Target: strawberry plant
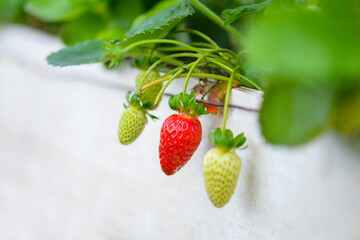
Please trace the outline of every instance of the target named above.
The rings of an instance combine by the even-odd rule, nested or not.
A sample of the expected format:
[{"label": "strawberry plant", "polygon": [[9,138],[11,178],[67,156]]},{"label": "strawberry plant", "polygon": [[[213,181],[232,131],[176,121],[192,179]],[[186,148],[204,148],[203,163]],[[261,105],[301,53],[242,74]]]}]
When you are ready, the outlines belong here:
[{"label": "strawberry plant", "polygon": [[[180,0],[160,1],[127,0],[123,1],[107,0],[53,0],[49,1],[29,0],[24,4],[26,13],[47,22],[52,22],[60,31],[63,41],[69,46],[47,56],[48,63],[54,66],[68,66],[101,62],[108,68],[116,68],[125,60],[134,60],[141,71],[134,81],[138,95],[131,97],[130,106],[124,113],[119,125],[119,139],[122,144],[129,144],[137,138],[147,122],[145,115],[150,110],[156,110],[167,87],[178,79],[185,79],[183,87],[176,96],[170,98],[169,107],[180,112],[165,120],[161,131],[160,164],[165,174],[172,175],[187,163],[201,141],[201,125],[196,116],[206,113],[219,114],[218,107],[224,106],[223,128],[215,130],[213,137],[215,148],[209,151],[204,160],[204,176],[207,193],[215,206],[220,207],[228,202],[235,188],[242,162],[233,149],[244,145],[245,137],[240,134],[234,138],[230,130],[225,128],[230,92],[233,87],[245,87],[264,92],[262,105],[259,114],[259,119],[263,136],[269,143],[293,146],[307,143],[326,130],[330,129],[351,140],[359,139],[360,133],[360,23],[360,3],[356,0],[275,0],[255,1],[247,5],[240,1]],[[1,19],[16,19],[22,0],[0,3],[6,11],[0,12]],[[196,87],[197,99],[194,93],[188,94],[189,78],[198,78],[200,82]],[[201,103],[206,97],[207,101],[205,106]],[[131,123],[135,121],[138,125],[134,127]]]}]

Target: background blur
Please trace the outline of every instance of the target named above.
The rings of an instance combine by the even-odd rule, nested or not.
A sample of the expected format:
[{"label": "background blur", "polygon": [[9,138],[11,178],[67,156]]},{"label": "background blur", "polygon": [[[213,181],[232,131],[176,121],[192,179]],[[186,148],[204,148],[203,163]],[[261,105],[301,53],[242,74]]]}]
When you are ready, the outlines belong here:
[{"label": "background blur", "polygon": [[[282,113],[278,108],[269,108],[269,112],[282,114],[283,122],[273,114],[266,114],[270,140],[291,145],[304,143],[296,148],[269,144],[269,139],[265,140],[258,113],[231,108],[228,118],[228,127],[235,132],[245,132],[249,148],[238,152],[244,162],[236,191],[228,205],[221,209],[215,209],[207,198],[202,179],[202,158],[211,145],[207,140],[207,132],[221,124],[222,117],[203,116],[200,120],[203,126],[203,141],[192,159],[182,170],[172,177],[165,176],[161,170],[158,157],[159,133],[163,119],[174,113],[167,106],[165,96],[156,114],[161,120],[148,123],[142,135],[130,147],[118,144],[117,133],[118,121],[121,115],[126,91],[136,88],[134,82],[138,71],[127,61],[119,69],[109,70],[100,64],[60,68],[51,67],[45,62],[46,55],[63,47],[89,39],[121,39],[129,28],[152,11],[159,1],[133,0],[0,0],[0,239],[20,240],[135,239],[291,239],[360,239],[360,178],[359,115],[359,28],[358,1],[343,0],[344,7],[324,7],[326,14],[314,17],[312,11],[324,1],[295,1],[301,4],[308,2],[312,7],[309,12],[281,13],[269,8],[267,13],[273,16],[270,21],[251,15],[234,22],[234,26],[245,31],[252,40],[248,47],[254,51],[247,72],[265,87],[270,107],[281,106]],[[222,46],[237,50],[239,44],[226,33],[198,12],[186,20],[186,25],[206,33]],[[232,103],[255,109],[261,109],[263,94],[257,91],[234,90],[231,97]],[[220,14],[224,9],[236,7],[252,1],[208,1],[203,2]],[[176,93],[183,87],[180,81],[168,88],[168,93]],[[290,93],[297,96],[293,102],[286,98]],[[302,111],[291,111],[290,103],[297,107]],[[291,1],[278,1],[283,8]],[[291,126],[294,131],[288,131],[287,126]],[[271,129],[281,134],[272,134]]]}]

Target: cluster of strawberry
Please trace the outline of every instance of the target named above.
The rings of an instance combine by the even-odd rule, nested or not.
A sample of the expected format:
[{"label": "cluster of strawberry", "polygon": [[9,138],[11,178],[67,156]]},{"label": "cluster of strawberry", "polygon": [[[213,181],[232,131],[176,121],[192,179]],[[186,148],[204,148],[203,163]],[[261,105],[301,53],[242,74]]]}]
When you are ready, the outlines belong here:
[{"label": "cluster of strawberry", "polygon": [[[196,102],[195,92],[190,94],[180,94],[173,96],[169,99],[169,104],[170,108],[178,112],[178,114],[170,115],[164,122],[161,129],[160,138],[159,153],[161,168],[166,175],[173,175],[183,167],[190,159],[200,144],[202,137],[202,126],[197,116],[210,113],[205,108],[204,104]],[[221,131],[219,128],[208,135],[213,137],[212,141],[216,147],[210,150],[205,156],[203,162],[203,173],[206,190],[209,197],[214,206],[221,207],[228,203],[235,190],[241,167],[241,158],[232,150],[243,145],[246,139],[242,133],[234,138],[231,130]],[[161,82],[148,88],[139,95],[138,93],[131,95],[129,91],[126,98],[129,105],[121,117],[118,132],[120,142],[125,145],[132,143],[142,132],[147,122],[146,114],[155,119],[155,117],[147,112],[155,108],[154,102],[162,87]],[[158,72],[154,70],[144,78],[144,70],[142,70],[137,77],[136,86],[139,92],[141,87],[159,78]]]}]

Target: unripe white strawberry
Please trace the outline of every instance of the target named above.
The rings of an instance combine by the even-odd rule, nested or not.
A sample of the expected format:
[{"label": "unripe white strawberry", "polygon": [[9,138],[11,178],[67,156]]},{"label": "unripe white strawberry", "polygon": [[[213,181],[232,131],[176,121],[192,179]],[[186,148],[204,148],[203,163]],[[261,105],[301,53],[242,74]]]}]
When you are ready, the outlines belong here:
[{"label": "unripe white strawberry", "polygon": [[205,156],[203,162],[203,171],[205,186],[209,198],[215,207],[223,207],[227,203],[228,203],[235,190],[240,172],[241,168],[241,159],[235,152],[231,151],[227,151],[225,152],[218,148],[214,148],[209,150]]},{"label": "unripe white strawberry", "polygon": [[240,172],[242,163],[240,157],[232,149],[238,148],[244,144],[246,140],[243,133],[238,135],[234,139],[231,130],[226,130],[222,131],[219,127],[215,131],[210,133],[209,138],[213,135],[213,142],[216,147],[209,150],[204,157],[203,164],[203,174],[206,191],[210,200],[215,207],[222,207],[229,202],[235,190]]}]

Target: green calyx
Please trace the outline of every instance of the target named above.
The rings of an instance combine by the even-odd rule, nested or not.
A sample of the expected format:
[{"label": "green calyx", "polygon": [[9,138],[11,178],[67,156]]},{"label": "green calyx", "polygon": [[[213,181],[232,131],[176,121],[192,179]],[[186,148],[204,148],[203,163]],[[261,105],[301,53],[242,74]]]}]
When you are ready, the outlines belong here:
[{"label": "green calyx", "polygon": [[109,42],[107,42],[103,44],[103,48],[106,53],[107,58],[109,62],[108,68],[118,67],[124,58],[125,56],[125,50],[117,45],[114,44]]},{"label": "green calyx", "polygon": [[197,103],[196,100],[196,96],[194,92],[191,92],[190,95],[181,93],[173,96],[169,99],[169,107],[173,110],[183,113],[188,116],[195,117],[202,115],[209,114],[209,113],[206,109],[203,103]]},{"label": "green calyx", "polygon": [[[125,96],[126,100],[130,106],[138,107],[140,109],[146,113],[150,118],[154,120],[159,118],[149,113],[149,112],[147,111],[152,109],[152,104],[150,100],[147,100],[144,102],[143,103],[140,101],[139,94],[135,93],[136,94],[131,95],[131,91],[128,91]],[[124,107],[125,109],[129,107],[128,105],[124,104]]]},{"label": "green calyx", "polygon": [[[134,66],[137,68],[142,70],[146,70],[161,58],[158,57],[156,57],[149,59],[148,57],[142,56],[141,57],[134,60]],[[165,67],[162,63],[155,68],[155,69],[159,71],[161,69]]]},{"label": "green calyx", "polygon": [[218,148],[225,152],[238,148],[244,145],[246,141],[246,139],[244,135],[244,133],[242,133],[238,135],[234,138],[233,134],[231,130],[227,129],[223,132],[220,128],[218,128],[214,131],[210,131],[209,134],[209,140]]}]

